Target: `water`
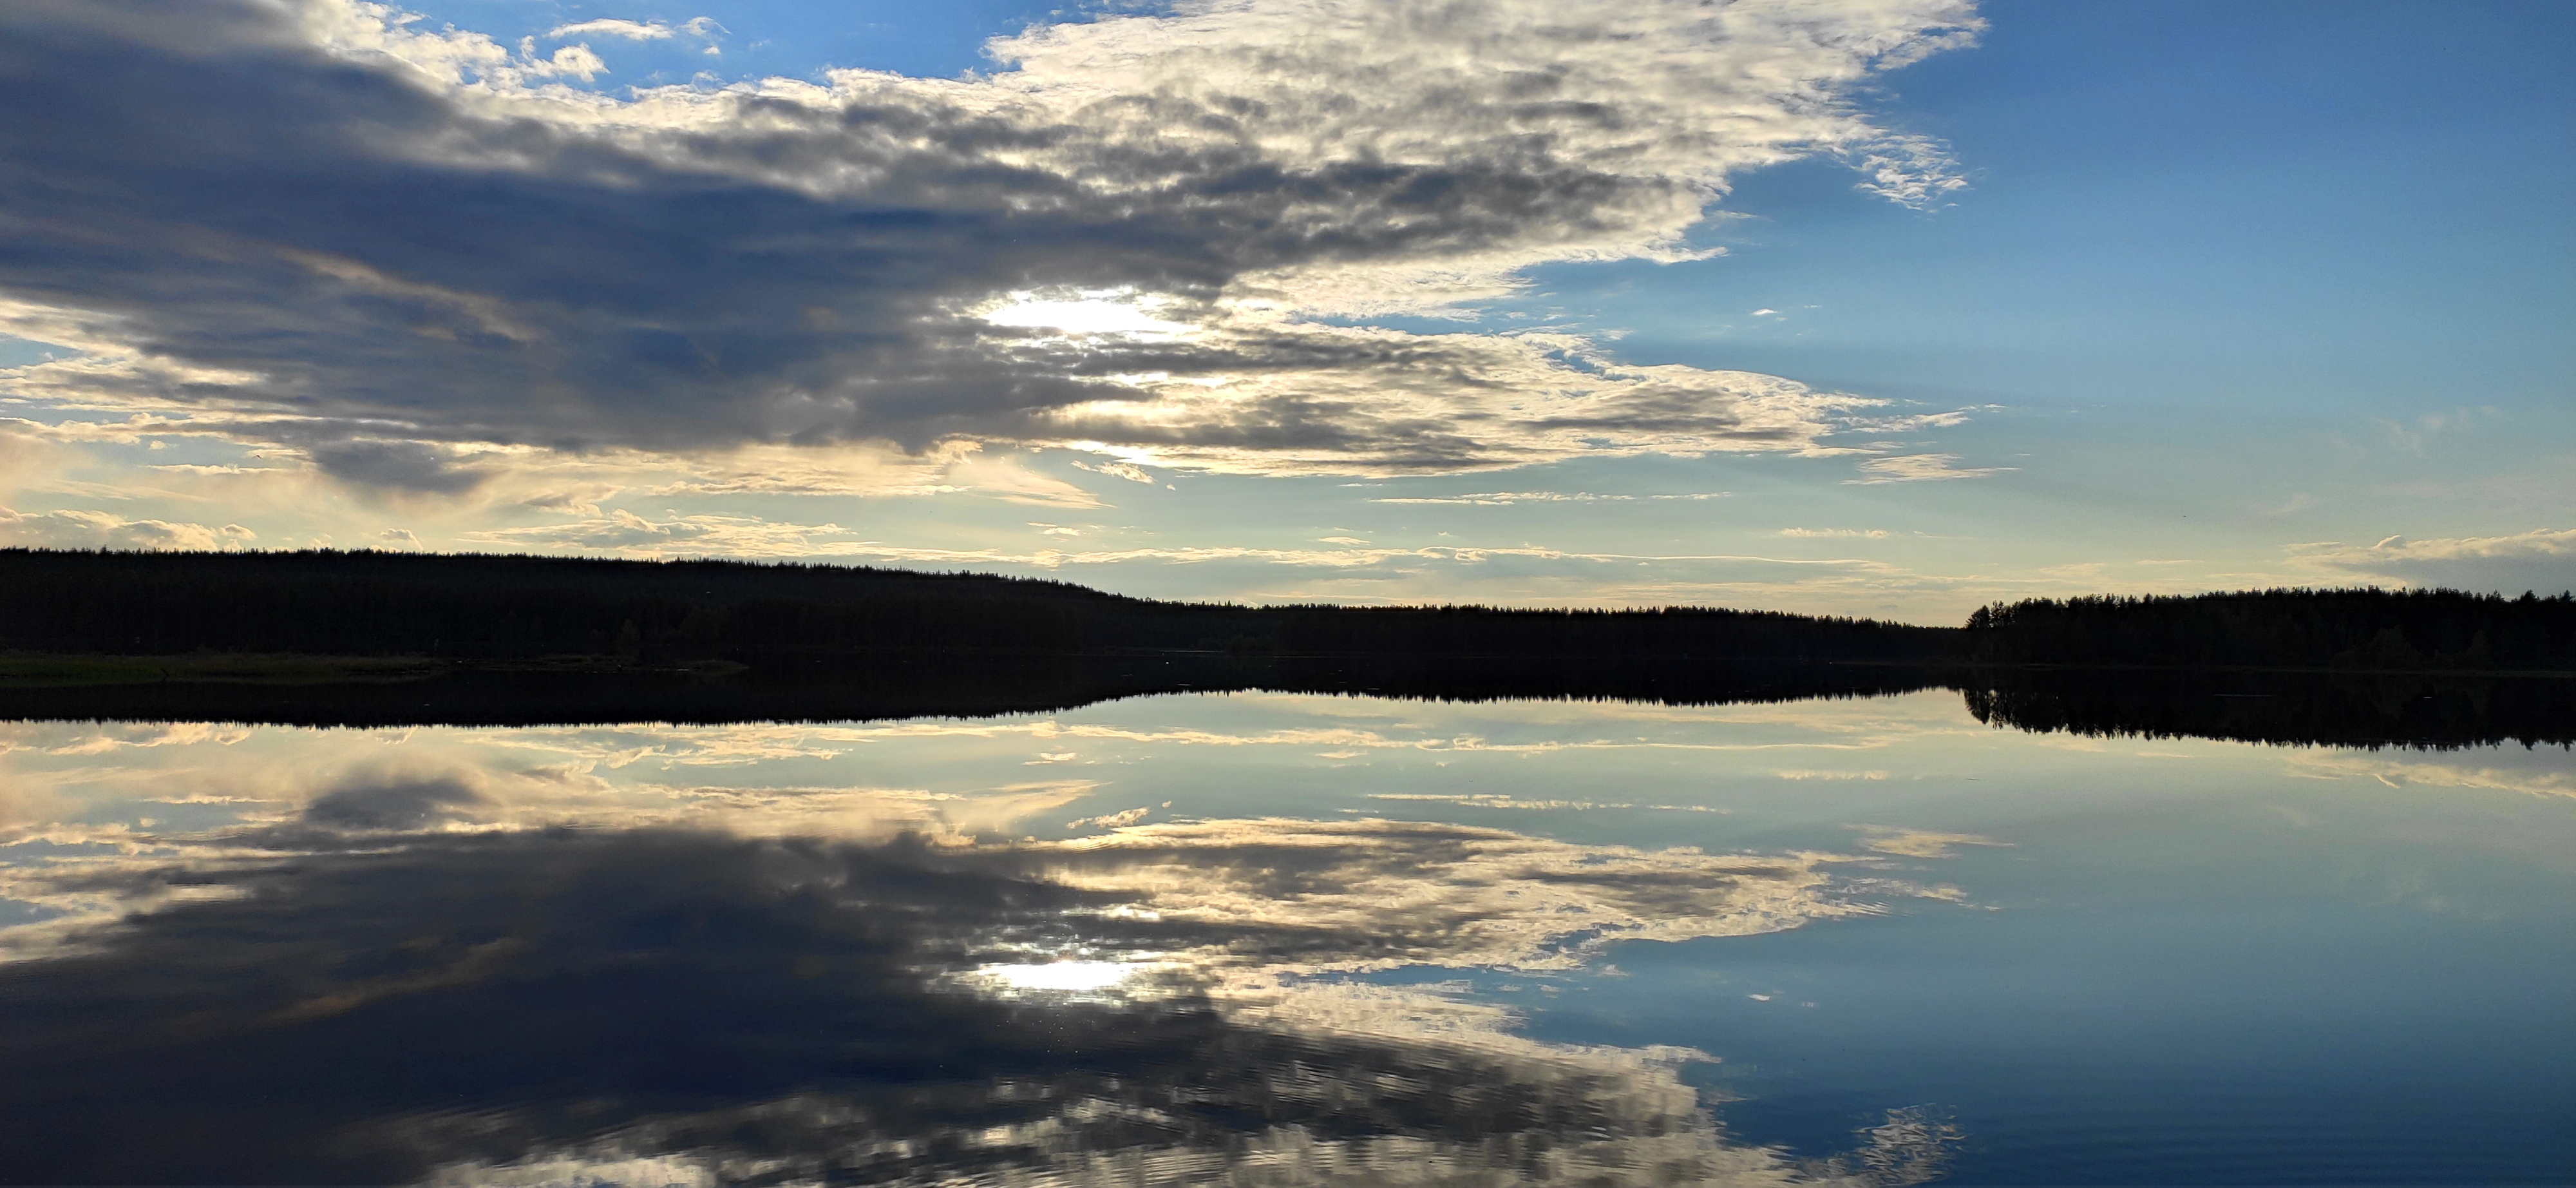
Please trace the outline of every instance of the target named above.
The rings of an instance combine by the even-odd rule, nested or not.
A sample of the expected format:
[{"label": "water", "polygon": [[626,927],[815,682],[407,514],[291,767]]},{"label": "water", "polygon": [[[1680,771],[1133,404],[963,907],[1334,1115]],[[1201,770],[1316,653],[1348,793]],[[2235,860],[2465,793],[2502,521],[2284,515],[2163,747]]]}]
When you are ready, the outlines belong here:
[{"label": "water", "polygon": [[1780,1184],[2569,1183],[2576,1172],[2576,761],[2563,746],[2371,750],[2023,733],[1982,724],[1953,691],[1720,707],[1537,701],[1455,703],[1267,693],[1143,697],[1033,716],[783,725],[336,729],[200,724],[0,723],[1,1142],[15,1182]]}]

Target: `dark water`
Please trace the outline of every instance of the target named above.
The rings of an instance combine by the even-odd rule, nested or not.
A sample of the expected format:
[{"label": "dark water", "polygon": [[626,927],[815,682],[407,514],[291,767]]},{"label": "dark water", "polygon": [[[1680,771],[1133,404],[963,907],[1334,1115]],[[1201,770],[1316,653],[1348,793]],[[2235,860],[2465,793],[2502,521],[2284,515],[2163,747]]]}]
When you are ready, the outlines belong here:
[{"label": "dark water", "polygon": [[0,727],[0,1182],[579,1184],[2544,1184],[2576,1178],[2576,765],[2563,746],[2493,743],[2495,694],[2429,686],[2337,709],[2336,746],[2235,742],[2313,726],[2316,704],[2237,708],[2284,690],[2183,690],[2154,725],[2112,693],[1951,691],[1781,702],[1427,701],[1284,692],[1161,695],[993,718],[476,728],[33,722]]}]

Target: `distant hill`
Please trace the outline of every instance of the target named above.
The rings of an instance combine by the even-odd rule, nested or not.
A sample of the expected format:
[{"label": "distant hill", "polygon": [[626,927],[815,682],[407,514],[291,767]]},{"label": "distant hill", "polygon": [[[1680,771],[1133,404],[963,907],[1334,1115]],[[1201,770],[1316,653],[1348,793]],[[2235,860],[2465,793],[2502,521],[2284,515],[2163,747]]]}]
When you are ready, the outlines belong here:
[{"label": "distant hill", "polygon": [[516,661],[565,656],[607,657],[650,666],[721,660],[759,668],[865,654],[1096,655],[1188,651],[1264,656],[1492,657],[1654,662],[1937,660],[1949,651],[1956,630],[1863,620],[1703,608],[1632,610],[1522,610],[1467,606],[1360,608],[1321,606],[1248,607],[1135,599],[1056,581],[842,566],[704,561],[646,562],[549,557],[321,551],[232,553],[43,551],[0,549],[0,650],[163,657],[198,651]]},{"label": "distant hill", "polygon": [[1974,663],[2207,668],[2356,669],[2388,671],[2509,670],[2576,671],[2576,595],[2514,597],[2443,590],[2394,591],[2374,589],[2288,589],[2176,596],[2035,599],[1983,608],[1971,617],[1959,639],[1960,656]]}]

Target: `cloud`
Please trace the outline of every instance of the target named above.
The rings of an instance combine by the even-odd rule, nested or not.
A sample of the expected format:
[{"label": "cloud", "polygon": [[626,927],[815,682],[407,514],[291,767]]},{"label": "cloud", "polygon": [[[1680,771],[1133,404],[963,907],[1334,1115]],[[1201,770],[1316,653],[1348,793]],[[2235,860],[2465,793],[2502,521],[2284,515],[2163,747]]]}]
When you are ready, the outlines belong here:
[{"label": "cloud", "polygon": [[2554,594],[2576,589],[2576,529],[2540,529],[2504,536],[2413,540],[2393,535],[2366,547],[2327,543],[2292,546],[2293,560],[2341,575],[2371,576],[2401,584],[2517,594],[2526,591]]},{"label": "cloud", "polygon": [[30,422],[0,418],[0,491],[13,491],[35,485],[61,471],[73,460],[57,435],[48,431],[49,427]]},{"label": "cloud", "polygon": [[1070,463],[1076,468],[1149,485],[1158,483],[1156,477],[1137,466],[1120,462],[1089,462],[1077,459]]},{"label": "cloud", "polygon": [[1954,847],[1962,845],[1988,847],[2008,844],[1979,835],[1871,826],[1862,826],[1864,847],[1878,853],[1900,856],[1933,859],[1949,858],[1955,855]]},{"label": "cloud", "polygon": [[232,523],[213,528],[203,524],[146,519],[130,519],[103,511],[65,510],[21,513],[0,506],[0,545],[15,547],[93,549],[227,550],[250,546],[257,537],[250,529]]},{"label": "cloud", "polygon": [[1696,501],[1729,497],[1729,492],[1634,495],[1628,494],[1599,494],[1588,492],[1493,492],[1442,496],[1373,498],[1368,502],[1394,504],[1456,504],[1486,506],[1505,506],[1533,502],[1625,502],[1648,501]]},{"label": "cloud", "polygon": [[435,778],[362,783],[329,791],[314,799],[304,810],[303,820],[328,828],[369,831],[414,831],[440,821],[458,817],[486,799],[456,776]]},{"label": "cloud", "polygon": [[609,36],[638,41],[668,39],[674,35],[673,28],[661,22],[640,22],[622,19],[604,18],[556,26],[544,35],[550,38],[568,38],[589,35]]},{"label": "cloud", "polygon": [[1067,821],[1064,827],[1070,831],[1092,827],[1110,829],[1134,825],[1144,820],[1153,810],[1149,807],[1139,807],[1122,811]]},{"label": "cloud", "polygon": [[[834,524],[800,524],[740,515],[678,514],[662,521],[615,509],[604,516],[568,522],[465,532],[458,538],[466,543],[515,550],[568,550],[610,552],[653,558],[716,555],[852,558],[915,564],[981,564],[1050,569],[1143,562],[1190,564],[1235,562],[1336,571],[1415,568],[1428,565],[1475,566],[1512,573],[1648,566],[1830,570],[1893,577],[1901,571],[1867,560],[1775,558],[1749,555],[1594,553],[1529,545],[1498,547],[1455,545],[1408,547],[1368,546],[1351,537],[1323,538],[1335,548],[1272,548],[1245,546],[1196,546],[1017,551],[1003,549],[900,545],[859,538],[859,531]],[[1584,597],[1596,602],[1609,595],[1596,582]]]},{"label": "cloud", "polygon": [[456,450],[416,441],[342,440],[321,442],[308,447],[307,454],[321,472],[358,485],[397,492],[423,494],[459,494],[470,491],[490,477],[490,471],[457,464]]},{"label": "cloud", "polygon": [[1891,535],[1887,530],[1879,529],[1862,530],[1856,529],[1812,529],[1800,527],[1792,527],[1779,530],[1777,535],[1796,538],[1854,538],[1883,539]]},{"label": "cloud", "polygon": [[[202,433],[303,453],[345,482],[454,497],[476,481],[437,463],[439,449],[478,443],[581,454],[988,441],[1066,445],[1136,464],[1262,473],[1434,473],[1588,456],[1808,449],[1875,402],[1750,373],[1620,365],[1574,334],[1416,333],[1316,319],[1469,312],[1540,263],[1696,258],[1685,236],[1740,172],[1809,156],[1846,159],[1892,200],[1929,205],[1958,182],[1942,148],[1871,125],[1857,102],[1877,72],[1968,40],[1981,24],[1964,0],[1755,0],[1716,8],[1682,0],[1572,7],[1533,0],[1258,0],[1035,28],[989,45],[996,69],[953,80],[848,70],[718,89],[648,88],[623,99],[558,85],[605,69],[582,45],[540,56],[350,0],[24,0],[0,11],[0,96],[29,118],[0,131],[0,205],[15,220],[0,287],[33,336],[88,353],[9,373],[14,395],[119,417],[142,410]],[[554,33],[661,39],[668,24],[603,19]],[[1014,301],[1077,307],[1071,328],[1009,317]]]},{"label": "cloud", "polygon": [[2363,753],[2295,754],[2288,758],[2293,772],[2312,778],[2370,777],[2392,787],[2409,786],[2442,789],[2471,789],[2509,791],[2532,796],[2576,798],[2576,773],[2541,762],[2533,763],[2505,748],[2487,752],[2487,763],[2449,762],[2420,759],[2392,759]]},{"label": "cloud", "polygon": [[1877,484],[1937,480],[1981,478],[2016,469],[2011,467],[1965,468],[1954,466],[1960,456],[1953,454],[1915,454],[1873,458],[1860,462],[1857,467],[1866,477],[1845,481],[1851,484]]},{"label": "cloud", "polygon": [[773,522],[754,517],[713,514],[683,515],[657,522],[618,508],[599,518],[561,524],[469,532],[462,537],[469,543],[513,549],[540,548],[616,553],[653,558],[708,556],[751,557],[799,557],[861,553],[864,547],[852,531],[833,524],[809,525]]},{"label": "cloud", "polygon": [[[807,836],[763,840],[675,828],[344,833],[293,826],[194,839],[190,852],[62,867],[54,889],[147,905],[0,979],[0,1003],[17,1023],[0,1036],[0,1132],[19,1174],[53,1182],[409,1182],[439,1184],[789,1180],[1091,1182],[1150,1167],[1166,1182],[1220,1182],[1302,1168],[1320,1182],[1379,1182],[1427,1166],[1457,1181],[1618,1186],[1669,1183],[1907,1185],[1939,1176],[1959,1131],[1915,1110],[1863,1126],[1847,1156],[1812,1163],[1729,1141],[1679,1072],[1690,1050],[1549,1044],[1516,1034],[1504,1009],[1436,992],[1313,976],[1408,959],[1504,958],[1546,970],[1581,960],[1598,935],[1730,936],[1870,910],[1830,892],[1819,860],[1588,847],[1501,831],[1391,822],[1232,821],[1135,828],[1068,842],[959,847],[906,837],[864,844]],[[367,825],[454,806],[462,791],[433,782],[338,792]],[[991,971],[1040,969],[1067,952],[1109,972],[1087,993],[1017,988]]]}]

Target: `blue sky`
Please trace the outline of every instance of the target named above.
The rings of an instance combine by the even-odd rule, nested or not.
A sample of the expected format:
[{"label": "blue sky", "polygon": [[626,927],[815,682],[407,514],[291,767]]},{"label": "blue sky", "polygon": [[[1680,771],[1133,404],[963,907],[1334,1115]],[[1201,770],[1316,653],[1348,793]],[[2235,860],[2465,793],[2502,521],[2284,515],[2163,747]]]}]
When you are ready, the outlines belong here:
[{"label": "blue sky", "polygon": [[[218,2],[144,28],[102,16],[156,5],[39,3],[16,15],[0,83],[36,120],[6,140],[0,346],[0,535],[7,543],[163,547],[404,547],[793,558],[1039,573],[1140,594],[1256,600],[1716,603],[1953,621],[1979,602],[2028,594],[2371,582],[2553,591],[2576,585],[2576,81],[2576,17],[2561,5],[1737,3],[1715,20],[1679,4],[1415,6],[1270,0],[1184,9],[749,3],[423,3],[407,25],[337,0],[297,0],[288,21]],[[155,113],[184,113],[184,149],[154,145]]]}]

